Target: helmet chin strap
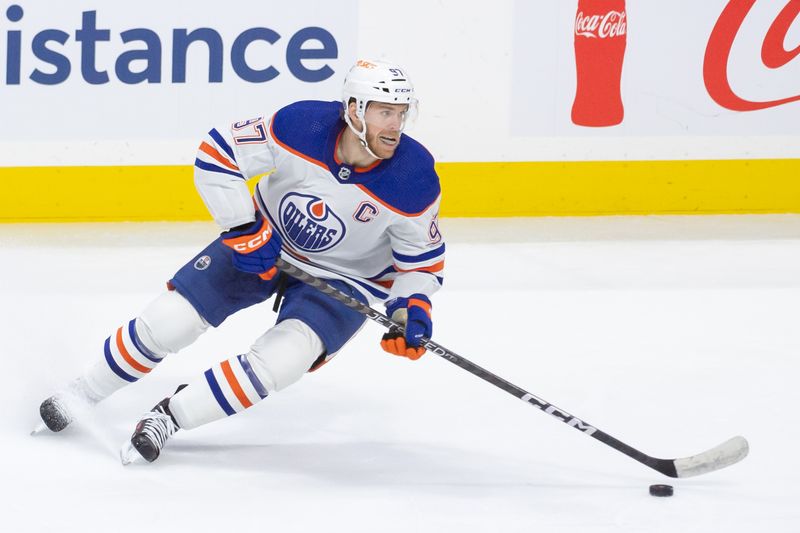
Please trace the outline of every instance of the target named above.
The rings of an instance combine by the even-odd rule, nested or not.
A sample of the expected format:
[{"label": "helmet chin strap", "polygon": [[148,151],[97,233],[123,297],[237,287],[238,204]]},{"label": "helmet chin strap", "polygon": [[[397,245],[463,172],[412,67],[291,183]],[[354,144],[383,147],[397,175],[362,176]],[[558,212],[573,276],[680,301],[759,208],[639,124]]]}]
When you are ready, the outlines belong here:
[{"label": "helmet chin strap", "polygon": [[362,131],[358,131],[354,126],[351,120],[348,112],[344,114],[345,121],[350,129],[357,137],[359,139],[360,143],[370,156],[376,159],[382,160],[383,158],[376,155],[369,147],[366,138],[367,127],[366,122],[363,116],[358,116],[363,125]]}]

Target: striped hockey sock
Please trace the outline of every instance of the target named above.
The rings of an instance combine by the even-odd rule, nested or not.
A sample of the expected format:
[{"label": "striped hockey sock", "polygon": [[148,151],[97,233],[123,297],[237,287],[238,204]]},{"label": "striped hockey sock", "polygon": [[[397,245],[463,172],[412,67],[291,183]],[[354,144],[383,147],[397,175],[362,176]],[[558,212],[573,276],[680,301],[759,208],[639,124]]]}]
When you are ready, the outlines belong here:
[{"label": "striped hockey sock", "polygon": [[133,319],[123,326],[105,340],[103,351],[103,358],[85,371],[81,378],[92,394],[99,400],[107,397],[124,386],[136,381],[148,373],[163,359],[164,355],[157,354],[143,343],[137,329],[137,319]]},{"label": "striped hockey sock", "polygon": [[104,345],[104,354],[105,360],[110,370],[120,378],[130,383],[135,382],[152,370],[163,358],[146,347],[142,342],[136,330],[136,319],[129,321],[127,326],[120,327],[115,334],[107,338]]},{"label": "striped hockey sock", "polygon": [[170,399],[169,408],[181,428],[190,429],[243,411],[266,397],[269,392],[267,387],[255,373],[246,355],[243,354],[221,362],[206,371],[201,379],[197,379]]}]

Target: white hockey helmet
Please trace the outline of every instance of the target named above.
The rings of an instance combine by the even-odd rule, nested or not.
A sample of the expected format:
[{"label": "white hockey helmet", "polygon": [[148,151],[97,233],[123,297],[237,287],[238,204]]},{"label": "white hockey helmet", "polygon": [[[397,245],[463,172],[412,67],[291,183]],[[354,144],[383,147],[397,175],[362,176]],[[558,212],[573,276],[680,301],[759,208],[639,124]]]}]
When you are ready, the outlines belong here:
[{"label": "white hockey helmet", "polygon": [[[365,148],[373,157],[378,157],[367,147],[365,114],[368,103],[372,101],[393,104],[404,104],[408,105],[404,120],[401,126],[401,131],[415,120],[418,104],[413,86],[402,67],[392,63],[378,60],[358,60],[345,77],[342,95],[342,101],[344,108],[344,118],[349,127],[358,137]],[[361,131],[355,128],[349,116],[348,110],[350,101],[355,101],[356,107],[356,115],[362,123]]]}]

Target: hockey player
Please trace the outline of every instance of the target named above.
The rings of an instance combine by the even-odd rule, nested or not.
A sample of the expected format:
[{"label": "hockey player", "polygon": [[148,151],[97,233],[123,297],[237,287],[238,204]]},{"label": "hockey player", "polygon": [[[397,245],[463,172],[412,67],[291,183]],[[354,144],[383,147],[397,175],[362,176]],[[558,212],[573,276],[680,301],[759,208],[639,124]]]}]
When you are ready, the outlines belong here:
[{"label": "hockey player", "polygon": [[[167,439],[179,429],[190,429],[235,414],[297,381],[305,372],[315,370],[336,355],[363,325],[364,316],[312,288],[276,271],[275,262],[279,256],[364,302],[385,301],[388,315],[407,326],[405,334],[392,330],[380,340],[384,351],[417,360],[424,352],[419,339],[432,333],[430,296],[441,286],[445,247],[437,222],[441,191],[432,156],[417,142],[401,132],[418,111],[414,88],[402,68],[382,61],[358,61],[346,75],[341,102],[301,101],[284,107],[272,115],[235,123],[228,128],[212,129],[200,145],[195,163],[195,184],[208,209],[223,231],[221,235],[177,272],[162,295],[106,339],[98,361],[63,391],[45,400],[39,408],[44,424],[52,431],[60,431],[73,421],[79,405],[92,405],[149,373],[164,357],[191,344],[210,326],[217,327],[234,312],[276,296],[280,303],[276,324],[255,340],[249,351],[223,360],[157,404],[140,419],[122,453],[124,463],[139,455],[148,461],[156,460]],[[245,180],[263,175],[252,198]]]}]

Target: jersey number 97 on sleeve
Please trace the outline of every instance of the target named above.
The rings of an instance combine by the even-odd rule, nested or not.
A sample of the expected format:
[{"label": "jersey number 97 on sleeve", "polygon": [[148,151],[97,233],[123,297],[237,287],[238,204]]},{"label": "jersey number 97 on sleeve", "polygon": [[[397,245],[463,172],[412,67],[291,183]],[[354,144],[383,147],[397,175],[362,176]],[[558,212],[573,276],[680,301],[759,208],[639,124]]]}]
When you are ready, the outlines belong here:
[{"label": "jersey number 97 on sleeve", "polygon": [[[232,124],[233,137],[235,144],[239,145],[246,144],[258,144],[265,143],[267,139],[266,127],[262,116],[256,118]],[[237,134],[238,131],[242,133]]]}]

